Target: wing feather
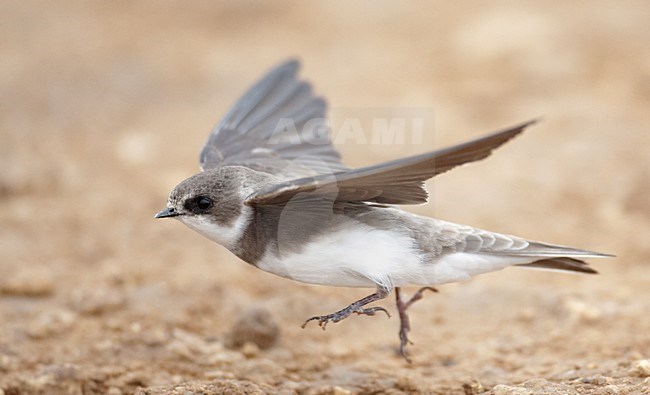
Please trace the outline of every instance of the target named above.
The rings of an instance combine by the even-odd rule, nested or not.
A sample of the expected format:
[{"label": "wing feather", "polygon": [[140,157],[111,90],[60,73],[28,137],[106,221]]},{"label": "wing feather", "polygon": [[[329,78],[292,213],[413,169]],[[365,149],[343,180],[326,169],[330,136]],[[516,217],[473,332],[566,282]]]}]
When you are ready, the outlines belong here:
[{"label": "wing feather", "polygon": [[436,151],[372,166],[312,177],[307,177],[274,185],[257,192],[247,199],[249,205],[280,204],[288,201],[295,195],[302,192],[318,193],[319,189],[328,194],[337,191],[336,199],[340,201],[367,202],[386,204],[419,204],[427,201],[428,194],[424,187],[424,181],[460,165],[486,158],[493,150],[514,137],[537,121],[529,121],[463,144]]},{"label": "wing feather", "polygon": [[284,63],[273,69],[247,91],[215,127],[209,137],[201,153],[200,163],[203,170],[229,165],[242,165],[261,171],[298,177],[328,174],[346,169],[340,160],[340,155],[331,144],[325,116],[327,106],[324,100],[314,95],[310,84],[297,79],[296,75],[300,64],[293,60]]}]

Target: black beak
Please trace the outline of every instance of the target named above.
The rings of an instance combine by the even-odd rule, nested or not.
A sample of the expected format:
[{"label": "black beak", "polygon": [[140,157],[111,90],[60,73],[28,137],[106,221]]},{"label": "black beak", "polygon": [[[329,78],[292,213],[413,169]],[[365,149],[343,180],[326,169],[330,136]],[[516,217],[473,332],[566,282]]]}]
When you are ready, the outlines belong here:
[{"label": "black beak", "polygon": [[154,219],[164,218],[175,217],[181,215],[180,213],[176,212],[174,208],[166,208],[155,215]]}]

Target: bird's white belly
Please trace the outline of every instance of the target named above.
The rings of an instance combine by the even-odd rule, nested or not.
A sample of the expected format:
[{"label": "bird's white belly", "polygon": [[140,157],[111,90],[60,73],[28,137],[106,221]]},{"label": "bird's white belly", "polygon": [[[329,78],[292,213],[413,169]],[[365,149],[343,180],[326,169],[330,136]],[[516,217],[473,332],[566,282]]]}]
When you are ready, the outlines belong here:
[{"label": "bird's white belly", "polygon": [[415,247],[413,240],[406,235],[397,232],[375,229],[362,224],[355,224],[316,237],[297,252],[291,251],[267,252],[257,265],[261,269],[271,273],[305,283],[354,287],[373,287],[380,286],[390,290],[394,287],[421,282],[424,275],[421,255]]},{"label": "bird's white belly", "polygon": [[425,261],[424,255],[414,246],[415,241],[407,235],[394,231],[379,230],[362,224],[356,224],[352,226],[348,223],[345,229],[341,228],[316,237],[297,252],[280,250],[278,254],[268,251],[257,264],[260,269],[287,278],[306,283],[326,285],[354,287],[381,287],[387,290],[410,285],[430,286],[466,280],[478,274],[499,270],[511,265],[530,262],[530,257],[499,256],[480,253],[470,253],[456,252],[443,255],[432,261]]}]

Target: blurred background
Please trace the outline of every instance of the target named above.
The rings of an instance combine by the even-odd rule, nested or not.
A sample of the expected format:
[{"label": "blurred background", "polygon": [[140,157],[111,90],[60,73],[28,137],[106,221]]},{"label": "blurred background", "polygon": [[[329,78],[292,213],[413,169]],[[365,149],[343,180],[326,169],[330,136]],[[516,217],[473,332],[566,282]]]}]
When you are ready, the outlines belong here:
[{"label": "blurred background", "polygon": [[[648,261],[650,257],[650,51],[650,2],[565,1],[417,2],[359,1],[307,2],[5,1],[0,3],[0,361],[0,393],[131,393],[144,386],[150,394],[189,390],[288,393],[426,392],[431,393],[508,393],[523,388],[534,393],[619,390],[641,393],[650,376],[650,302]],[[539,240],[616,254],[618,258],[591,262],[601,275],[582,276],[512,269],[441,287],[441,294],[428,295],[411,310],[412,366],[396,355],[398,320],[380,316],[353,318],[322,331],[315,326],[299,329],[304,319],[344,307],[368,291],[302,285],[258,271],[175,221],[153,221],[153,215],[165,206],[168,193],[178,182],[198,171],[198,154],[211,128],[245,89],[273,65],[293,56],[303,62],[302,74],[329,103],[335,123],[354,115],[418,109],[429,115],[423,140],[415,144],[386,145],[347,141],[339,147],[346,165],[361,166],[436,149],[536,117],[544,119],[486,161],[457,169],[429,182],[433,200],[428,205],[406,208],[414,212]]]}]

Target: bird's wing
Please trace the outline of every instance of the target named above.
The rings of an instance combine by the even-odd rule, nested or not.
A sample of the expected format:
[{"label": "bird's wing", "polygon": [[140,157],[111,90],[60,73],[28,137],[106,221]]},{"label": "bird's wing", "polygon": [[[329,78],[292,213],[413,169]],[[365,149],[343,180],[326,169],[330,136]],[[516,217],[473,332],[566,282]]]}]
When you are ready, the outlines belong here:
[{"label": "bird's wing", "polygon": [[299,194],[308,193],[312,195],[334,196],[336,201],[355,202],[364,202],[384,204],[419,204],[427,201],[428,195],[424,187],[424,181],[457,166],[486,158],[493,150],[520,133],[536,121],[529,121],[469,142],[432,152],[358,169],[346,170],[335,173],[303,178],[276,184],[258,191],[247,198],[246,203],[250,205],[271,205],[284,204]]},{"label": "bird's wing", "polygon": [[269,72],[246,92],[212,131],[200,155],[200,163],[203,170],[229,165],[241,165],[274,174],[291,174],[297,177],[320,174],[329,174],[347,169],[340,161],[340,155],[330,143],[329,131],[325,117],[326,103],[323,99],[314,95],[310,84],[295,78],[300,62],[292,60],[278,66]]}]

